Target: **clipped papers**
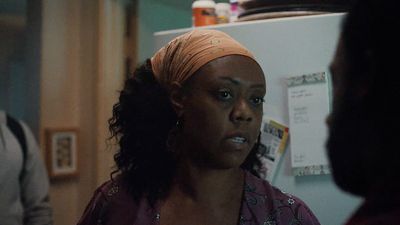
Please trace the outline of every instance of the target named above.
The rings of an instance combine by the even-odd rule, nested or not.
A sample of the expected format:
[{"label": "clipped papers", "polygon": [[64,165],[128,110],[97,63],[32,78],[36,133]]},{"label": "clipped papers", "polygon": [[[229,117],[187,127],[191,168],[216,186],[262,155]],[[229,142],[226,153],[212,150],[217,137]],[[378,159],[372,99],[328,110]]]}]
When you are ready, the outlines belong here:
[{"label": "clipped papers", "polygon": [[315,73],[292,77],[287,79],[288,89],[289,122],[291,133],[291,160],[293,171],[295,176],[323,174],[329,173],[328,163],[325,152],[325,142],[327,135],[327,129],[325,123],[326,118],[329,112],[329,90],[327,76],[325,72]]},{"label": "clipped papers", "polygon": [[260,145],[258,155],[257,155],[262,163],[261,168],[258,168],[258,171],[261,177],[271,182],[275,176],[280,159],[285,150],[288,136],[288,129],[287,127],[272,120],[268,120],[263,123],[263,128],[262,126]]}]

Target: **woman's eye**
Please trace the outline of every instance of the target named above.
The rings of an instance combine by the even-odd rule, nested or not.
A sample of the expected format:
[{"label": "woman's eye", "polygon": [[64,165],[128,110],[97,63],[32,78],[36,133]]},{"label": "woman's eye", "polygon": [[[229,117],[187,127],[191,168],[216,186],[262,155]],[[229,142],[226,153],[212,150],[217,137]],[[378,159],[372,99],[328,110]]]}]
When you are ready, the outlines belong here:
[{"label": "woman's eye", "polygon": [[226,90],[222,90],[218,91],[217,95],[218,99],[223,100],[228,100],[232,98],[233,97],[230,91]]},{"label": "woman's eye", "polygon": [[251,100],[254,105],[259,105],[265,102],[264,98],[262,97],[254,97],[256,98],[252,98]]}]

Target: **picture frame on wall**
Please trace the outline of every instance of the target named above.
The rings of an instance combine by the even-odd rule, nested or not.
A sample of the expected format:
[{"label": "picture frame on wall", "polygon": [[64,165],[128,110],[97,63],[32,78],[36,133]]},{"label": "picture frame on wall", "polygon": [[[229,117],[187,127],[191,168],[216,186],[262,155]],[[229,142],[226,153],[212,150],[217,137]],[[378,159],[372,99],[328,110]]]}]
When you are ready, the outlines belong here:
[{"label": "picture frame on wall", "polygon": [[51,129],[46,129],[46,140],[47,164],[48,172],[51,179],[59,178],[72,177],[76,177],[78,174],[78,152],[77,148],[78,144],[78,132],[76,128],[53,128]]}]

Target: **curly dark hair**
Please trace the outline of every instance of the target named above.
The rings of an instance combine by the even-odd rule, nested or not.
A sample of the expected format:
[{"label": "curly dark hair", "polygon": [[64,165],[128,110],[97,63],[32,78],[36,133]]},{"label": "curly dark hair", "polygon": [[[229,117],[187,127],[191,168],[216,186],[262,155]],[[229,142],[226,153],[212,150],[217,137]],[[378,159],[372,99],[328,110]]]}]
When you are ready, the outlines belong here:
[{"label": "curly dark hair", "polygon": [[[145,63],[136,69],[133,75],[126,80],[123,89],[120,93],[119,100],[113,107],[113,116],[109,120],[109,129],[111,133],[111,138],[116,138],[119,144],[119,149],[114,157],[117,169],[114,173],[120,172],[123,180],[132,194],[135,200],[139,200],[142,196],[146,196],[152,206],[159,199],[166,197],[169,191],[176,168],[176,160],[172,152],[168,151],[166,143],[168,137],[169,131],[176,126],[177,116],[171,105],[167,91],[156,81],[151,68],[151,63],[148,58]],[[258,176],[256,169],[261,163],[256,155],[259,144],[259,138],[257,143],[254,147],[241,167]]]}]

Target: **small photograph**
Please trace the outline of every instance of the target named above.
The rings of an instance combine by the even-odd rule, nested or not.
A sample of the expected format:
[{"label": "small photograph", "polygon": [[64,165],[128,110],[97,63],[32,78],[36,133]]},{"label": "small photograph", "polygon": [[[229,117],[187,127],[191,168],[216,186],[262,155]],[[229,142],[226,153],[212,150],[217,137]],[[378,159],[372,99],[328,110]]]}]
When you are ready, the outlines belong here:
[{"label": "small photograph", "polygon": [[77,129],[46,129],[47,149],[47,166],[50,177],[52,178],[69,177],[78,175],[77,142]]}]

